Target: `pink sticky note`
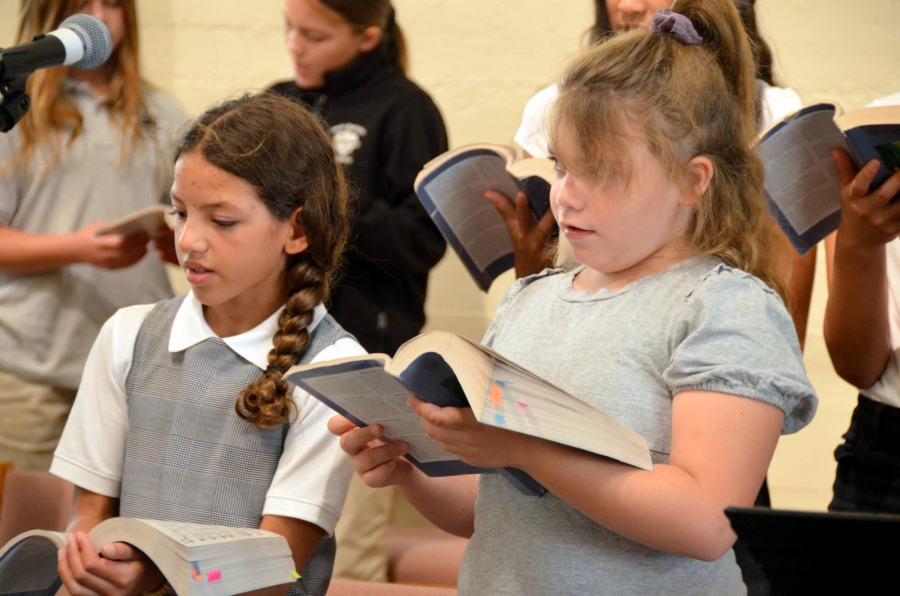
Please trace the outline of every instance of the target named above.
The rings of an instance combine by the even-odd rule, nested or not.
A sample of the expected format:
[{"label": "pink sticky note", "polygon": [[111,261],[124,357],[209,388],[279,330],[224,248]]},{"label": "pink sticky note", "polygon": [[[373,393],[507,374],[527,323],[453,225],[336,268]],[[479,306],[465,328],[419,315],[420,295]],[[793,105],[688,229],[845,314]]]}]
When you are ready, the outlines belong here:
[{"label": "pink sticky note", "polygon": [[528,406],[529,407],[527,403],[520,401],[518,403],[519,408],[523,410],[524,411],[528,410]]},{"label": "pink sticky note", "polygon": [[207,577],[208,582],[211,582],[216,581],[221,579],[221,571],[219,570],[213,570],[208,572]]}]

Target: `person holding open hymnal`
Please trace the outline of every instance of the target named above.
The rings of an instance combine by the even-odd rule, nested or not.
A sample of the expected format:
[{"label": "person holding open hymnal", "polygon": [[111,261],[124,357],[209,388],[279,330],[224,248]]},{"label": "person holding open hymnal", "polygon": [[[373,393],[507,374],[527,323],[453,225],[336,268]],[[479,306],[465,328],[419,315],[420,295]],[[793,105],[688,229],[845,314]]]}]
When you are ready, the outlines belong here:
[{"label": "person holding open hymnal", "polygon": [[[111,516],[268,530],[284,537],[292,553],[301,593],[324,595],[330,580],[335,547],[333,533],[353,471],[326,426],[330,410],[281,378],[291,365],[363,354],[364,349],[325,312],[325,302],[349,234],[346,183],[329,139],[314,116],[294,102],[270,93],[225,102],[206,111],[186,129],[178,143],[171,194],[175,217],[176,250],[192,291],[183,297],[119,310],[104,326],[90,354],[75,404],[50,470],[77,485],[69,542],[59,555],[58,573],[71,593],[130,594],[169,590],[159,568],[126,543],[92,544],[86,533]],[[201,564],[186,591],[204,593],[204,584],[231,576],[231,570]],[[283,595],[294,582],[288,572],[274,579]],[[182,565],[182,578],[191,571]]]},{"label": "person holding open hymnal", "polygon": [[[886,162],[891,153],[884,145],[878,147],[883,157],[856,166],[852,157],[844,150],[832,149],[840,190],[840,221],[836,231],[825,242],[829,288],[824,324],[825,342],[837,374],[859,390],[858,402],[843,442],[835,451],[837,466],[830,511],[847,511],[900,513],[900,489],[896,482],[896,472],[900,459],[900,401],[897,390],[900,385],[900,317],[900,207],[896,199],[900,191],[900,172]],[[873,102],[867,108],[881,108],[900,105],[900,93]],[[883,166],[893,173],[882,183],[873,185],[873,180]],[[812,286],[811,271],[807,287]]]},{"label": "person holding open hymnal", "polygon": [[748,506],[754,502],[780,434],[798,431],[812,420],[818,400],[805,373],[796,334],[782,299],[784,288],[776,272],[777,233],[762,198],[763,166],[751,147],[756,131],[756,90],[751,46],[732,0],[685,0],[655,14],[649,31],[628,31],[584,53],[567,70],[552,112],[551,144],[557,163],[550,206],[579,266],[570,271],[552,270],[517,281],[503,301],[483,342],[501,355],[616,418],[646,438],[654,462],[650,471],[531,436],[475,423],[472,410],[409,401],[427,432],[441,448],[480,468],[519,468],[550,491],[542,497],[525,496],[499,475],[428,478],[402,457],[408,447],[401,441],[379,444],[380,426],[358,428],[340,416],[329,422],[360,476],[371,486],[395,485],[426,517],[447,531],[471,538],[460,574],[460,595],[579,594],[693,594],[741,595],[747,593],[731,548],[736,538],[723,512],[727,506]]},{"label": "person holding open hymnal", "polygon": [[[552,266],[552,259],[546,248],[555,225],[550,214],[536,223],[527,212],[528,201],[524,196],[516,198],[515,204],[509,197],[495,190],[484,195],[503,216],[515,248],[516,263],[515,268],[517,278],[538,272],[545,267]],[[759,102],[759,130],[765,130],[772,122],[802,106],[800,96],[792,88],[781,86],[775,79],[771,50],[757,27],[755,5],[755,0],[737,2],[742,21],[753,43],[754,58],[756,62],[756,80]],[[619,0],[594,0],[596,20],[588,32],[592,44],[600,43],[620,31],[648,27],[656,10],[671,7],[671,0],[650,0],[638,2],[623,2]],[[535,94],[525,106],[515,140],[527,157],[550,157],[549,146],[548,115],[558,96],[558,86],[554,83]],[[565,254],[561,254],[558,262],[565,261]]]},{"label": "person holding open hymnal", "polygon": [[[0,135],[0,384],[0,460],[13,461],[18,469],[47,470],[76,392],[88,352],[104,321],[120,307],[161,300],[173,296],[163,264],[156,257],[147,257],[148,234],[98,234],[105,222],[154,205],[158,210],[171,185],[169,150],[177,130],[187,117],[174,99],[143,81],[139,64],[135,1],[24,0],[17,37],[20,44],[57,27],[67,18],[90,15],[102,21],[110,33],[111,57],[94,71],[65,67],[40,69],[28,77],[31,109],[11,131]],[[7,19],[13,11],[12,2],[6,4]]]}]

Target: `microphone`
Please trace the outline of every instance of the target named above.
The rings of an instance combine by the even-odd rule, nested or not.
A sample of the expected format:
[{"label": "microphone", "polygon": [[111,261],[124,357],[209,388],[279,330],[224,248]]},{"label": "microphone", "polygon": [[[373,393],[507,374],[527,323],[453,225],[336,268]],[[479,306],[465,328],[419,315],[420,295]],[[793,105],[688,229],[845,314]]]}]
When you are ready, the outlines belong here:
[{"label": "microphone", "polygon": [[38,69],[59,66],[71,66],[75,68],[86,70],[94,69],[104,63],[112,52],[112,42],[106,26],[98,19],[86,14],[75,14],[64,20],[56,30],[37,36],[30,42],[0,50],[0,83],[27,76]]}]

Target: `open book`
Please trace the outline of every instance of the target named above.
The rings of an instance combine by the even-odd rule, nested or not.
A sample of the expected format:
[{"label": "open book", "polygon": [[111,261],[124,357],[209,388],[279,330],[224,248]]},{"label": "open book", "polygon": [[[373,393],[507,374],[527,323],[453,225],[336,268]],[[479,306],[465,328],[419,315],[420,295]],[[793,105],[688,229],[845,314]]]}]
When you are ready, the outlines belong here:
[{"label": "open book", "polygon": [[827,235],[836,230],[840,221],[840,189],[834,161],[829,150],[834,147],[846,149],[860,167],[875,157],[883,164],[873,183],[876,188],[900,167],[900,105],[865,108],[847,113],[836,103],[825,102],[806,106],[775,123],[759,137],[759,152],[765,167],[765,191],[770,208],[778,223],[799,253],[803,255]]},{"label": "open book", "polygon": [[[174,522],[168,522],[116,517],[101,522],[88,533],[95,547],[108,542],[126,542],[139,549],[153,561],[179,596],[236,594],[271,586],[293,583],[294,564],[289,546],[283,536],[263,530]],[[52,596],[61,585],[57,572],[57,551],[66,545],[65,533],[34,530],[16,536],[0,549],[0,594],[44,594]]]},{"label": "open book", "polygon": [[550,159],[532,158],[516,161],[515,149],[507,146],[486,144],[475,144],[461,147],[438,156],[426,164],[415,180],[415,192],[431,217],[481,289],[486,292],[496,277],[514,266],[512,242],[502,217],[483,195],[486,190],[498,190],[514,201],[519,190],[528,195],[535,222],[549,210],[549,194],[553,173],[553,163]]},{"label": "open book", "polygon": [[171,226],[168,220],[168,216],[172,209],[170,205],[156,204],[138,210],[109,223],[97,231],[96,235],[113,234],[119,234],[128,235],[140,232],[145,232],[152,237],[155,236],[161,225]]},{"label": "open book", "polygon": [[[530,435],[588,451],[648,470],[653,468],[648,447],[643,437],[602,412],[487,348],[450,333],[434,332],[414,337],[400,347],[393,359],[383,354],[372,354],[292,367],[285,377],[359,426],[380,424],[387,440],[403,440],[409,444],[407,459],[428,476],[442,476],[494,471],[470,467],[453,454],[442,451],[421,427],[418,416],[405,402],[412,395],[441,407],[471,407],[476,419],[481,423]],[[504,475],[524,494],[542,494],[542,487],[522,471],[504,470]]]}]

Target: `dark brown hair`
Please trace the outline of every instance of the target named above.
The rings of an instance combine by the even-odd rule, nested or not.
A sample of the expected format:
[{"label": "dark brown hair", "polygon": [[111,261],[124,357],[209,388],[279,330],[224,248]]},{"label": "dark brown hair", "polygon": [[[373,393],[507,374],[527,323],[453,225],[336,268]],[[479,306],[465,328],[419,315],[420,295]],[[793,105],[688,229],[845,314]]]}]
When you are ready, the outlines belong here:
[{"label": "dark brown hair", "polygon": [[606,3],[607,0],[594,0],[595,22],[588,31],[589,40],[591,44],[595,44],[601,41],[605,38],[614,34],[614,31],[609,18]]},{"label": "dark brown hair", "polygon": [[[771,49],[760,33],[757,23],[755,11],[756,0],[735,0],[743,24],[750,40],[756,66],[756,78],[764,81],[771,86],[778,86],[773,67],[773,58]],[[590,43],[594,44],[614,34],[615,32],[610,21],[606,4],[607,0],[594,0],[595,22],[588,31]]]},{"label": "dark brown hair", "polygon": [[381,28],[383,32],[383,37],[378,49],[373,51],[384,51],[392,64],[403,73],[407,73],[408,59],[405,37],[396,20],[395,11],[390,0],[320,0],[324,6],[338,13],[359,33],[369,27],[374,26]]},{"label": "dark brown hair", "polygon": [[[28,163],[39,145],[43,144],[52,149],[50,167],[59,159],[65,132],[69,143],[82,132],[83,120],[74,102],[62,90],[61,83],[67,71],[66,67],[39,69],[28,78],[27,91],[31,98],[31,109],[19,124],[22,140],[16,167]],[[124,15],[125,32],[121,44],[108,60],[114,65],[105,107],[119,120],[124,132],[122,136],[122,163],[135,142],[142,140],[141,118],[145,108],[140,89],[145,83],[140,76],[138,27],[134,0],[121,0],[120,5]],[[25,43],[39,34],[54,30],[71,13],[74,2],[70,0],[22,0],[16,43]]]},{"label": "dark brown hair", "polygon": [[282,375],[296,362],[309,343],[309,330],[316,305],[326,300],[348,238],[347,190],[342,170],[336,160],[330,140],[315,117],[297,103],[273,94],[259,94],[225,102],[208,110],[189,126],[179,140],[176,158],[189,151],[201,155],[211,164],[246,181],[276,219],[286,221],[301,207],[300,220],[310,246],[304,251],[288,258],[284,278],[287,305],[278,319],[279,329],[273,337],[274,348],[268,354],[269,367],[259,380],[247,387],[236,400],[236,411],[240,417],[262,428],[274,428],[293,418],[297,411]]},{"label": "dark brown hair", "polygon": [[714,165],[714,175],[707,190],[696,205],[685,237],[698,254],[715,255],[728,265],[752,273],[785,297],[784,286],[776,272],[776,258],[782,245],[763,200],[763,165],[752,147],[757,132],[755,66],[750,44],[733,0],[675,0],[671,10],[688,17],[703,40],[702,46],[687,46],[668,34],[638,30],[618,35],[584,52],[570,67],[562,80],[551,123],[551,144],[556,146],[561,126],[576,140],[578,157],[589,174],[601,184],[611,172],[606,171],[620,163],[628,130],[637,130],[650,150],[659,157],[672,181],[685,183],[685,164],[695,156],[706,156]]},{"label": "dark brown hair", "polygon": [[755,10],[755,0],[736,0],[737,7],[750,41],[756,67],[756,78],[764,81],[771,86],[778,86],[774,72],[772,51],[762,36],[757,26]]}]

